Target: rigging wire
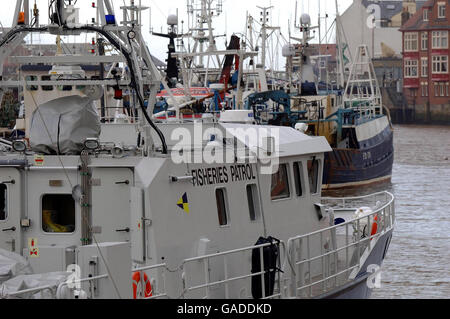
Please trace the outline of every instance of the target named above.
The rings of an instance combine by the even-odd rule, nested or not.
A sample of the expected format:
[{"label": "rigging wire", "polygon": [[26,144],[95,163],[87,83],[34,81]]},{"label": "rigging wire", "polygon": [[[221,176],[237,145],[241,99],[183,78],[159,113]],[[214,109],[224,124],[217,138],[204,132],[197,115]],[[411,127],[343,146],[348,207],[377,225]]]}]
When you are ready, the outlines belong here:
[{"label": "rigging wire", "polygon": [[[133,52],[133,47],[132,45],[129,52],[124,48],[106,31],[102,28],[86,25],[87,26],[71,28],[63,25],[63,30],[76,30],[97,32],[104,36],[112,45],[122,53],[127,61],[127,63],[131,76],[131,81],[130,86],[135,89],[138,100],[143,114],[149,125],[154,129],[162,143],[162,154],[168,154],[168,149],[164,134],[162,132],[154,123],[147,112],[144,99],[140,91],[140,87],[136,79],[136,75],[131,56]],[[35,28],[27,27],[20,27],[12,30],[3,38],[0,44],[0,47],[15,38],[16,34],[23,32],[43,32],[48,31],[48,27]],[[131,40],[131,35],[132,29],[127,35],[128,39]]]}]

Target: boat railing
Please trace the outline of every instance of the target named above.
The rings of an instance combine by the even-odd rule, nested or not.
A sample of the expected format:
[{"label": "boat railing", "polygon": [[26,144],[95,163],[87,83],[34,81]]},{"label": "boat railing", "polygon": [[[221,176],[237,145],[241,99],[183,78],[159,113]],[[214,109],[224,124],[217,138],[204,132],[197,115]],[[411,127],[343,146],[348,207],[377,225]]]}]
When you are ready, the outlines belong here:
[{"label": "boat railing", "polygon": [[[241,289],[239,297],[235,295],[236,287],[249,287],[249,279],[260,276],[262,299],[291,298],[314,298],[328,293],[354,280],[362,270],[367,257],[375,246],[379,238],[393,228],[395,221],[394,196],[387,191],[366,196],[342,198],[323,197],[322,202],[328,209],[330,219],[334,222],[340,219],[342,223],[307,234],[291,238],[287,242],[279,241],[196,257],[184,260],[176,272],[181,274],[182,288],[181,299],[192,298],[200,299],[217,298],[253,298],[245,294],[249,291]],[[166,272],[174,273],[165,263],[132,269],[131,274],[140,272],[141,284],[136,286],[136,299],[147,299],[170,298],[166,291]],[[63,288],[79,283],[89,283],[89,288],[84,290],[89,298],[96,298],[96,281],[110,278],[109,274],[77,280],[73,279],[56,285],[48,285],[0,295],[0,298],[29,298],[40,292],[48,291],[51,298],[62,299],[72,298],[76,295],[74,286],[68,290]],[[270,269],[266,259],[264,249],[273,245],[279,246],[279,262],[282,269]],[[260,265],[259,269],[250,269],[246,260],[251,261],[254,250],[259,250]],[[271,272],[275,273],[275,283],[272,295],[266,295],[266,279]],[[354,215],[362,207],[375,207],[374,209],[360,217]],[[152,290],[150,294],[146,289],[145,274],[150,280]]]},{"label": "boat railing", "polygon": [[[247,281],[259,275],[261,282],[261,289],[262,299],[275,299],[283,297],[281,289],[282,285],[279,269],[270,269],[268,264],[266,268],[266,260],[264,257],[264,248],[268,247],[272,245],[277,245],[280,249],[279,254],[280,258],[285,255],[286,250],[285,243],[281,241],[274,241],[270,243],[258,245],[188,259],[183,262],[182,267],[183,293],[182,297],[185,298],[188,294],[203,290],[203,294],[200,292],[201,297],[196,296],[195,298],[208,299],[217,298],[213,291],[221,288],[224,290],[220,292],[221,298],[229,299],[238,297],[230,295],[230,286],[240,281]],[[237,260],[251,260],[252,254],[255,250],[259,250],[260,264],[260,269],[253,272],[250,270],[247,263],[233,263],[234,268],[227,262],[234,257]],[[274,289],[272,295],[266,295],[266,280],[268,275],[273,272],[276,274]],[[189,265],[193,265],[198,278],[196,282],[192,278],[196,276],[190,269]],[[216,279],[213,279],[211,275],[213,265],[216,265]],[[203,266],[202,276],[198,276],[198,268],[199,264]],[[244,296],[241,295],[237,298],[251,298],[253,296]],[[241,272],[235,265],[242,265]]]},{"label": "boat railing", "polygon": [[[166,264],[160,264],[137,268],[132,271],[132,274],[139,273],[139,277],[141,280],[141,284],[137,285],[136,289],[140,289],[140,291],[136,293],[136,299],[143,299],[148,300],[155,299],[168,298],[168,295],[166,291],[166,272],[168,271],[170,272]],[[146,291],[145,277],[148,271],[158,273],[160,280],[156,281],[156,276],[149,276],[150,280],[151,288],[151,292]]]},{"label": "boat railing", "polygon": [[[85,283],[89,284],[85,290],[87,299],[94,299],[98,293],[98,280],[102,280],[111,278],[108,274],[102,274],[104,275],[92,276],[87,278],[79,279],[70,276],[67,280],[58,284],[48,285],[25,289],[5,294],[0,294],[0,299],[26,299],[31,298],[35,295],[41,293],[42,297],[44,292],[49,293],[43,298],[60,299],[74,299],[81,290],[81,284]],[[168,296],[166,292],[166,278],[165,273],[169,270],[166,264],[157,264],[159,265],[154,265],[132,269],[131,276],[137,272],[139,273],[140,283],[131,283],[136,285],[136,299],[146,299],[144,300],[167,298]],[[156,272],[160,272],[161,279],[158,283],[155,278],[147,273],[149,272]],[[145,278],[149,278],[152,289],[151,291],[146,291],[147,287]]]},{"label": "boat railing", "polygon": [[291,298],[314,298],[327,293],[355,279],[361,270],[367,257],[381,236],[392,229],[395,221],[394,198],[392,194],[385,192],[367,196],[339,199],[325,198],[323,203],[328,203],[333,221],[339,216],[352,216],[358,209],[371,203],[377,208],[361,217],[353,217],[346,221],[342,218],[340,224],[305,235],[289,239],[287,245],[288,259],[293,269],[290,290]]},{"label": "boat railing", "polygon": [[[0,294],[0,299],[30,299],[37,294],[41,293],[41,299],[72,299],[76,298],[74,293],[76,289],[75,286],[82,283],[90,283],[90,288],[87,294],[88,298],[94,298],[95,294],[95,282],[101,279],[108,279],[109,275],[105,274],[82,279],[70,279],[70,278],[66,281],[56,284],[41,286],[27,289],[17,290],[19,291],[4,294]],[[47,291],[50,295],[45,296],[42,294]]]}]

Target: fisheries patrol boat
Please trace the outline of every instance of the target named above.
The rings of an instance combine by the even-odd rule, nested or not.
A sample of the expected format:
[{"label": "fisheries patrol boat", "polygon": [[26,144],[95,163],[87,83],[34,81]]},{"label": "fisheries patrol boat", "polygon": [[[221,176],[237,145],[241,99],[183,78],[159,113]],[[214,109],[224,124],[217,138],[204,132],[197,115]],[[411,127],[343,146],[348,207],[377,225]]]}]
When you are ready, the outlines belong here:
[{"label": "fisheries patrol boat", "polygon": [[[17,0],[12,27],[2,34],[0,42],[0,63],[31,33],[46,33],[56,37],[93,32],[114,48],[114,53],[105,56],[89,54],[48,57],[39,56],[15,57],[19,62],[52,64],[56,76],[50,79],[1,80],[1,90],[16,86],[28,91],[34,101],[36,92],[50,86],[83,86],[79,92],[33,105],[34,111],[25,115],[29,120],[28,139],[2,142],[0,161],[0,298],[75,299],[164,299],[235,298],[249,299],[336,298],[368,298],[374,287],[372,277],[386,256],[395,224],[394,197],[386,192],[355,198],[337,199],[320,197],[325,154],[332,149],[324,137],[310,137],[290,127],[264,126],[205,118],[200,121],[180,121],[155,124],[151,116],[159,87],[168,85],[155,66],[142,38],[140,12],[145,9],[132,1],[121,8],[125,19],[120,27],[110,0],[96,1],[96,11],[99,21],[93,25],[81,25],[72,13],[78,11],[74,6],[58,0],[51,2],[51,24],[42,26],[29,16],[28,0]],[[127,88],[136,99],[133,121],[117,121],[99,116],[104,103],[99,103],[108,87],[113,86],[116,100]],[[86,78],[77,66],[87,63],[123,64],[120,69],[127,72],[111,71],[106,77]],[[148,107],[145,106],[143,85],[148,88]]]}]

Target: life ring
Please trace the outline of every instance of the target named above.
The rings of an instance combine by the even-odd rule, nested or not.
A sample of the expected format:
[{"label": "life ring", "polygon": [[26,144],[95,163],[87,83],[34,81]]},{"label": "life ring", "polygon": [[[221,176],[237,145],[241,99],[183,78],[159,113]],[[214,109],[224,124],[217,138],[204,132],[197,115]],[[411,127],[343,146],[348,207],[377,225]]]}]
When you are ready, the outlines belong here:
[{"label": "life ring", "polygon": [[[134,272],[132,276],[133,284],[133,298],[136,300],[138,296],[142,297],[142,291],[139,285],[141,282],[141,276],[140,272]],[[152,287],[149,279],[146,273],[144,273],[143,278],[143,283],[145,286],[145,298],[153,297],[152,296]]]},{"label": "life ring", "polygon": [[377,233],[378,225],[378,215],[377,213],[374,217],[372,225],[371,234],[371,236],[373,236]]}]

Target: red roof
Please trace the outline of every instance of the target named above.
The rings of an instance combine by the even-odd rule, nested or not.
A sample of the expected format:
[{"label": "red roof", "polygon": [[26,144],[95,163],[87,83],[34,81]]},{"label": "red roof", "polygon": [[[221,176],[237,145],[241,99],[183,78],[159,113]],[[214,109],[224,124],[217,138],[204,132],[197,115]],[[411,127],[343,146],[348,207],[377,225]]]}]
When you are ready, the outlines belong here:
[{"label": "red roof", "polygon": [[437,25],[432,17],[432,11],[428,12],[429,18],[428,22],[423,20],[423,13],[424,9],[429,9],[435,6],[438,0],[428,0],[421,8],[421,9],[416,12],[407,22],[405,22],[399,30],[403,32],[408,31],[417,31],[431,29],[435,27],[439,29],[445,28],[446,29],[450,29],[450,25],[445,25],[445,27],[441,24]]}]

